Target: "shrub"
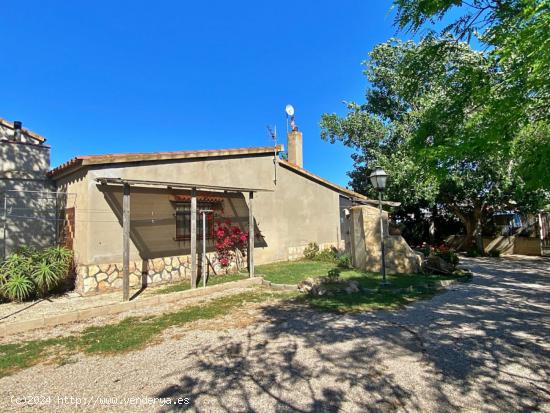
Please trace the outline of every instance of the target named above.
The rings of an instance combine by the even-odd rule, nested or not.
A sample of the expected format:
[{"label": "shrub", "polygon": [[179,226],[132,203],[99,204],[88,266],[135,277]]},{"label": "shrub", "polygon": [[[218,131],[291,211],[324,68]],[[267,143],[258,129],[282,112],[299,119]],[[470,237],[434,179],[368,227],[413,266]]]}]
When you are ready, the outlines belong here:
[{"label": "shrub", "polygon": [[306,248],[304,250],[304,257],[311,260],[315,259],[319,253],[319,248],[318,244],[314,242],[310,242]]},{"label": "shrub", "polygon": [[57,263],[51,263],[44,259],[43,259],[33,265],[33,271],[31,275],[40,296],[43,297],[47,296],[48,291],[57,286],[61,281],[63,274]]},{"label": "shrub", "polygon": [[332,247],[328,248],[321,251],[316,255],[314,259],[317,261],[336,263],[337,263],[338,259],[338,251],[336,248]]},{"label": "shrub", "polygon": [[5,259],[0,266],[0,293],[9,300],[22,301],[32,296],[35,291],[34,285],[30,276],[32,269],[32,259],[25,254],[16,252]]},{"label": "shrub", "polygon": [[346,253],[340,253],[338,257],[338,261],[337,263],[338,267],[343,268],[352,268],[352,260],[350,255]]},{"label": "shrub", "polygon": [[242,231],[238,225],[233,225],[231,220],[227,219],[222,223],[216,223],[215,234],[216,239],[215,246],[219,262],[222,267],[225,268],[229,267],[234,258],[235,254],[237,250],[245,255],[248,244],[248,233]]},{"label": "shrub", "polygon": [[64,247],[57,246],[45,249],[41,251],[28,247],[19,248],[16,252],[7,257],[0,265],[0,294],[10,300],[22,301],[38,295],[45,297],[65,279],[69,272],[72,261],[72,252]]},{"label": "shrub", "polygon": [[25,275],[18,273],[16,273],[11,275],[7,281],[2,285],[2,294],[10,300],[15,301],[23,301],[27,299],[33,295],[35,291],[35,287],[31,279]]},{"label": "shrub", "polygon": [[454,266],[458,265],[459,261],[459,256],[454,251],[450,250],[448,251],[434,251],[434,254]]}]

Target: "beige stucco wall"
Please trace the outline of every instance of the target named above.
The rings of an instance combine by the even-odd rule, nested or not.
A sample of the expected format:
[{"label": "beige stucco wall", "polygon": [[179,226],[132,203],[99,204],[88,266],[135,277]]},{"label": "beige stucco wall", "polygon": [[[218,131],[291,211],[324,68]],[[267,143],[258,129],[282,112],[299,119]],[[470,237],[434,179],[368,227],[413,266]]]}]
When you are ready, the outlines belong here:
[{"label": "beige stucco wall", "polygon": [[541,256],[541,246],[540,239],[516,236],[501,236],[493,238],[483,238],[483,243],[486,254],[493,250],[500,251],[500,255],[510,255],[515,254],[524,255]]},{"label": "beige stucco wall", "polygon": [[[255,259],[257,264],[289,259],[299,249],[313,241],[319,244],[334,245],[340,242],[339,193],[281,166],[277,167],[277,184],[274,183],[274,171],[273,156],[257,156],[134,164],[84,169],[58,181],[59,189],[76,194],[75,236],[74,249],[77,263],[86,265],[116,263],[122,262],[122,236],[120,211],[122,202],[121,187],[101,187],[95,180],[101,177],[117,177],[131,179],[151,180],[267,189],[273,192],[256,192],[253,207],[257,234],[261,234],[263,238],[256,238]],[[177,256],[189,253],[189,243],[174,241],[175,227],[174,209],[170,202],[173,193],[165,189],[133,189],[131,196],[131,243],[130,260],[136,261],[166,256]],[[248,225],[248,194],[226,195],[224,202],[224,214],[246,230]]]}]

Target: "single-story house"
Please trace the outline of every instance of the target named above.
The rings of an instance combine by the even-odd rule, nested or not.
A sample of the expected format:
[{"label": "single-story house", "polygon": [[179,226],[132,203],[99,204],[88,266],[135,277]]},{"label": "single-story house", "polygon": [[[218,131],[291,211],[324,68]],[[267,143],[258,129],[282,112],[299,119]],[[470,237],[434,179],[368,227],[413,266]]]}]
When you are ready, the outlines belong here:
[{"label": "single-story house", "polygon": [[[309,242],[315,242],[322,248],[333,246],[343,249],[350,240],[345,211],[352,205],[369,201],[365,197],[304,170],[302,163],[302,133],[294,130],[288,134],[288,160],[280,159],[281,146],[232,149],[78,156],[49,171],[47,176],[56,183],[57,191],[69,194],[65,215],[65,232],[74,252],[77,276],[76,291],[86,294],[123,288],[127,290],[124,278],[132,286],[172,282],[188,279],[195,281],[200,273],[203,227],[201,211],[205,211],[204,233],[209,259],[205,267],[210,271],[221,271],[214,254],[215,223],[229,221],[250,235],[251,250],[245,259],[257,264],[300,258]],[[125,261],[129,276],[123,277]],[[236,264],[245,267],[245,261]]]}]

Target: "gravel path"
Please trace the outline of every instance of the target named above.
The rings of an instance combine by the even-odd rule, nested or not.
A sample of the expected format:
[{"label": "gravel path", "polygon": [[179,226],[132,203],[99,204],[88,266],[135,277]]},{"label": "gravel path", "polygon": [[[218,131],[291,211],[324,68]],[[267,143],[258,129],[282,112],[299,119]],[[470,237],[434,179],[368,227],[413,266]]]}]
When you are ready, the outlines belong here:
[{"label": "gravel path", "polygon": [[[143,350],[112,357],[82,356],[63,366],[42,364],[0,380],[0,411],[166,412],[184,410],[207,412],[283,412],[287,411],[310,412],[426,411],[431,412],[480,411],[485,412],[550,411],[550,386],[548,382],[550,359],[550,260],[537,258],[491,259],[465,259],[474,274],[474,280],[400,311],[367,313],[343,316],[316,312],[300,307],[279,303],[251,307],[211,324],[202,322],[186,328],[166,331],[164,340]],[[35,406],[15,404],[20,396],[43,396]],[[163,405],[168,399],[179,404]]]}]

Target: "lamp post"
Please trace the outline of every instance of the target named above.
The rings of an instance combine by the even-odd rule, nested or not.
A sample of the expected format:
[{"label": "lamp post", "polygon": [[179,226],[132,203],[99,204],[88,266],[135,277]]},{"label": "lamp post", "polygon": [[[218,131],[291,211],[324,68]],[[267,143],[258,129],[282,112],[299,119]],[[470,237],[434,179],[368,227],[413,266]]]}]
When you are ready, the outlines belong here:
[{"label": "lamp post", "polygon": [[386,286],[388,283],[386,279],[385,249],[384,237],[382,207],[382,193],[384,190],[386,185],[386,181],[388,176],[382,168],[376,167],[372,172],[369,177],[373,186],[378,192],[380,219],[381,252],[381,262],[382,286]]}]

